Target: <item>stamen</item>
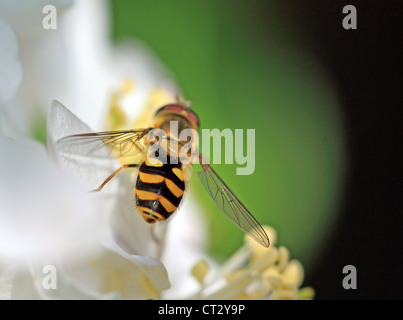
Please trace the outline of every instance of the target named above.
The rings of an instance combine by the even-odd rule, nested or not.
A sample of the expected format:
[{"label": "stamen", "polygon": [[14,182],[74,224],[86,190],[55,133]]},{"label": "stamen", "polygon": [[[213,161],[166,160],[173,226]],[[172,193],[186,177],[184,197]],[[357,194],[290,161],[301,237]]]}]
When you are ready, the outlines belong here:
[{"label": "stamen", "polygon": [[209,266],[205,260],[201,260],[197,262],[193,268],[192,267],[191,273],[197,280],[200,284],[203,284],[206,276],[208,273],[210,269]]},{"label": "stamen", "polygon": [[122,103],[121,102],[124,97],[131,93],[134,89],[134,85],[133,81],[129,79],[125,79],[122,83],[120,88],[116,91],[112,93],[109,104],[109,108],[106,119],[106,128],[109,130],[116,130],[123,129],[125,126],[127,121],[127,117],[125,112],[122,107]]},{"label": "stamen", "polygon": [[245,245],[241,247],[238,251],[227,260],[213,278],[208,283],[204,280],[209,270],[207,265],[204,261],[200,261],[192,268],[192,273],[202,286],[198,294],[192,297],[195,299],[286,299],[311,299],[314,295],[314,290],[310,288],[299,289],[304,277],[304,271],[300,262],[296,260],[289,260],[290,256],[289,250],[285,246],[275,247],[276,234],[273,228],[267,227],[263,227],[268,234],[272,244],[270,248],[264,248],[249,238],[245,238]]}]

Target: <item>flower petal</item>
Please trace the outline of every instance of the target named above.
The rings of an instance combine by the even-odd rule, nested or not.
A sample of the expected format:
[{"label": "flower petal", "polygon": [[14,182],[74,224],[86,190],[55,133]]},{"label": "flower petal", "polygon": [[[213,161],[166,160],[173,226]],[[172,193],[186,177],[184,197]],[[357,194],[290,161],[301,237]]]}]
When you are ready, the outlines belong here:
[{"label": "flower petal", "polygon": [[[110,212],[108,223],[112,230],[114,239],[130,254],[139,254],[157,257],[161,254],[161,243],[157,243],[153,238],[153,234],[155,227],[144,222],[139,213],[135,211],[133,199],[131,176],[122,171],[112,179],[99,194],[99,206]],[[67,135],[92,132],[92,130],[58,101],[54,101],[49,114],[47,127],[48,143],[47,142],[49,152],[61,165],[65,169],[71,174],[84,183],[89,190],[93,190],[99,186],[110,174],[118,169],[122,165],[115,159],[110,160],[76,157],[70,154],[65,154],[63,148],[57,144],[57,140]]]},{"label": "flower petal", "polygon": [[0,47],[0,103],[8,101],[14,96],[20,84],[22,77],[22,71],[21,64],[18,57],[18,45],[16,37],[8,23],[0,19],[0,41],[2,44]]},{"label": "flower petal", "polygon": [[[202,213],[190,191],[184,200],[184,203],[167,224],[167,234],[165,240],[164,252],[161,259],[168,271],[172,285],[171,288],[163,293],[163,297],[169,299],[182,299],[195,294],[199,289],[199,284],[193,276],[190,271],[198,261],[202,260],[207,262],[213,275],[218,264],[206,255],[207,239],[207,225]],[[208,280],[210,274],[208,274],[205,280]]]},{"label": "flower petal", "polygon": [[42,22],[46,14],[43,13],[43,8],[47,5],[51,4],[55,7],[58,15],[66,8],[72,4],[73,0],[54,0],[50,2],[47,0],[21,0],[17,1],[11,0],[0,0],[0,17],[9,21],[13,29],[22,37],[29,37],[33,36],[39,32],[47,32],[43,27]]},{"label": "flower petal", "polygon": [[86,193],[82,185],[64,173],[48,158],[42,145],[27,139],[17,139],[11,140],[0,135],[0,147],[2,151],[0,155],[0,202],[2,206],[0,214],[0,252],[15,257],[27,254],[45,254],[80,248],[84,251],[87,246],[94,242],[103,224],[101,219],[102,213],[96,205],[98,196]]},{"label": "flower petal", "polygon": [[160,292],[168,288],[169,284],[168,277],[165,269],[161,263],[154,258],[127,254],[122,250],[117,247],[111,249],[105,248],[96,255],[90,256],[86,260],[81,260],[77,263],[73,265],[69,264],[67,260],[63,262],[64,271],[72,279],[79,283],[86,288],[103,295],[118,294],[118,297],[125,299],[155,299],[159,298]]},{"label": "flower petal", "polygon": [[155,110],[165,104],[173,101],[180,92],[178,87],[173,80],[173,76],[162,64],[154,52],[138,39],[132,39],[118,42],[116,47],[111,51],[108,64],[111,68],[109,73],[111,77],[113,87],[119,87],[123,79],[130,79],[133,83],[133,89],[131,94],[127,94],[122,101],[121,106],[126,115],[127,121],[126,125],[131,126],[137,121],[142,118],[141,113],[144,107],[148,107],[146,112],[152,116]]}]

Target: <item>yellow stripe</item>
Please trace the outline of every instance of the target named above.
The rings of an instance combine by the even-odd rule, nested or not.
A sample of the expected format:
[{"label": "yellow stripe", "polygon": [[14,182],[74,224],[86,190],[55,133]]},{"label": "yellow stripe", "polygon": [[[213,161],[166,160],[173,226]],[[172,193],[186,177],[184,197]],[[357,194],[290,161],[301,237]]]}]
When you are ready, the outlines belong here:
[{"label": "yellow stripe", "polygon": [[161,183],[163,180],[164,182],[164,177],[159,175],[155,175],[142,172],[139,172],[139,176],[141,181],[145,183]]},{"label": "yellow stripe", "polygon": [[136,193],[139,199],[144,200],[154,200],[158,199],[158,195],[152,192],[141,190],[136,189]]},{"label": "yellow stripe", "polygon": [[172,170],[175,175],[181,180],[183,181],[184,180],[183,175],[183,173],[181,169],[177,168],[173,168]]},{"label": "yellow stripe", "polygon": [[139,206],[137,208],[142,214],[143,215],[147,214],[152,215],[157,217],[159,221],[163,221],[166,220],[162,215],[148,208]]},{"label": "yellow stripe", "polygon": [[146,157],[145,162],[147,166],[156,167],[162,167],[163,165],[163,164],[158,158],[154,158],[153,156],[152,161],[152,162],[151,164],[148,160],[148,157]]},{"label": "yellow stripe", "polygon": [[173,182],[169,179],[165,178],[165,182],[169,190],[178,198],[183,195],[184,191],[181,189]]},{"label": "yellow stripe", "polygon": [[170,201],[165,198],[161,196],[159,196],[159,200],[161,204],[165,209],[168,213],[175,211],[177,208],[177,207],[173,205]]}]

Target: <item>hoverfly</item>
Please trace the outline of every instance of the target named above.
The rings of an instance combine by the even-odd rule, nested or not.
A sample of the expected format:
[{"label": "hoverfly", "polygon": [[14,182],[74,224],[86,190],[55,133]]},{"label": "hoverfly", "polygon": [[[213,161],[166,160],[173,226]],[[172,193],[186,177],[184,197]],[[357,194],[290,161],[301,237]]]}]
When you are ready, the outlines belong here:
[{"label": "hoverfly", "polygon": [[[139,171],[134,189],[137,209],[147,223],[152,224],[158,221],[165,221],[176,211],[182,200],[186,184],[190,177],[189,173],[195,159],[186,165],[174,148],[179,145],[184,147],[187,142],[180,138],[179,133],[184,129],[193,129],[196,134],[200,124],[198,116],[186,103],[180,101],[164,105],[155,112],[153,120],[153,127],[141,129],[111,131],[77,134],[64,137],[56,142],[65,152],[84,157],[116,157],[124,161],[125,157],[139,156],[141,160],[137,163],[125,163],[108,177],[95,191],[101,191],[110,180],[123,169],[136,167]],[[195,151],[194,156],[198,158],[203,170],[197,174],[204,188],[219,209],[236,225],[264,247],[269,247],[269,239],[263,228],[250,212],[223,181],[198,150],[198,146],[194,143],[188,150],[187,154]],[[161,140],[149,136],[154,129],[161,129],[165,133]],[[153,157],[147,152],[149,148],[159,146],[158,151]],[[175,132],[170,130],[170,122],[175,122],[179,130]],[[167,161],[159,160],[163,153]]]}]

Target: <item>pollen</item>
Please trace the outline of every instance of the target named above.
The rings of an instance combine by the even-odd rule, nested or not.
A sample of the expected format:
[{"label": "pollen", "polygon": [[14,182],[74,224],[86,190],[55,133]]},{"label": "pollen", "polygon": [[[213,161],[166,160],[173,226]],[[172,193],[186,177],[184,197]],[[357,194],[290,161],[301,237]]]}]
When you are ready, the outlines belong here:
[{"label": "pollen", "polygon": [[126,126],[127,122],[127,116],[122,105],[122,100],[129,94],[133,91],[134,85],[133,81],[129,79],[125,79],[122,83],[120,88],[113,92],[110,98],[108,111],[106,119],[106,128],[109,130],[118,130],[122,129]]},{"label": "pollen", "polygon": [[191,273],[197,280],[201,285],[204,281],[204,280],[210,269],[209,266],[205,260],[199,260],[194,266],[191,271]]},{"label": "pollen", "polygon": [[264,226],[265,231],[269,236],[271,240],[271,246],[268,248],[263,248],[258,243],[247,238],[245,240],[245,244],[228,259],[220,269],[215,271],[210,281],[206,281],[205,277],[209,270],[207,264],[202,261],[198,262],[192,269],[192,274],[198,281],[201,285],[200,291],[192,298],[212,300],[217,299],[225,300],[234,299],[261,299],[284,300],[313,299],[315,291],[311,287],[300,288],[304,278],[304,270],[302,265],[299,261],[294,259],[290,260],[290,254],[287,248],[283,246],[275,247],[276,234],[273,228]]},{"label": "pollen", "polygon": [[125,94],[129,94],[129,93],[133,92],[134,88],[134,82],[130,79],[128,78],[124,80],[121,87],[121,93]]}]

